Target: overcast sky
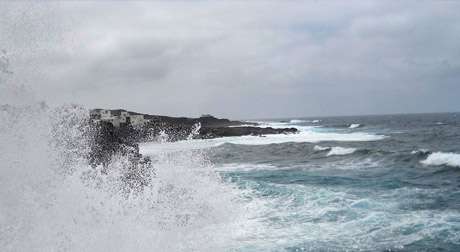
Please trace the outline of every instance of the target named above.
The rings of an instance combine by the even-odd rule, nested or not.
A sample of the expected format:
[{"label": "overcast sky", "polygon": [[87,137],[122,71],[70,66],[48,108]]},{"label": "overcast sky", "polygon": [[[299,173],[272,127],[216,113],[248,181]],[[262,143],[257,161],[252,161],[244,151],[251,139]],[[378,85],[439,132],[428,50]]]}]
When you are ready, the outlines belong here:
[{"label": "overcast sky", "polygon": [[50,104],[77,103],[88,107],[119,108],[154,114],[196,116],[207,112],[220,117],[241,118],[255,118],[425,112],[460,111],[460,2],[456,1],[289,1],[223,1],[115,2],[76,3],[67,2],[43,4],[0,2],[0,47],[10,59],[10,80],[32,88],[36,96]]}]

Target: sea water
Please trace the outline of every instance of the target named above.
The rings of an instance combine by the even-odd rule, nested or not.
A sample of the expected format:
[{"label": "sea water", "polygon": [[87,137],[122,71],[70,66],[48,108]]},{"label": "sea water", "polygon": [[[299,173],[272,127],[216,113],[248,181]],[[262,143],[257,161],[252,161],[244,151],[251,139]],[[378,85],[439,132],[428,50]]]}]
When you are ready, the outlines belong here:
[{"label": "sea water", "polygon": [[459,113],[313,118],[274,119],[259,121],[260,127],[295,127],[300,131],[295,134],[231,137],[201,140],[190,137],[185,141],[169,142],[165,133],[154,142],[140,143],[140,152],[152,159],[152,169],[142,175],[148,183],[141,189],[132,190],[123,178],[129,167],[129,156],[115,155],[107,167],[91,167],[87,160],[92,140],[87,108],[76,105],[49,106],[35,100],[26,92],[6,82],[0,88],[12,98],[0,110],[0,251],[460,251],[460,117]]},{"label": "sea water", "polygon": [[141,143],[140,152],[152,158],[153,166],[148,177],[149,183],[142,191],[127,191],[122,174],[128,168],[127,157],[115,156],[107,169],[87,165],[89,138],[88,110],[81,106],[67,105],[51,108],[32,102],[2,107],[0,131],[0,246],[2,251],[310,251],[459,251],[460,242],[460,113],[320,118],[272,119],[259,122],[262,127],[295,127],[300,130],[297,134],[231,137],[202,140],[192,139],[169,143],[166,136],[155,142]]},{"label": "sea water", "polygon": [[237,237],[235,251],[460,251],[460,113],[441,114],[428,114],[311,118],[274,119],[261,121],[262,126],[283,127],[295,127],[300,130],[299,134],[236,137],[157,144],[158,143],[144,143],[141,149],[144,154],[153,156],[163,153],[179,153],[200,149],[208,158],[217,172],[223,179],[223,184],[236,186],[247,203],[257,202],[258,207],[252,208],[243,237]]}]

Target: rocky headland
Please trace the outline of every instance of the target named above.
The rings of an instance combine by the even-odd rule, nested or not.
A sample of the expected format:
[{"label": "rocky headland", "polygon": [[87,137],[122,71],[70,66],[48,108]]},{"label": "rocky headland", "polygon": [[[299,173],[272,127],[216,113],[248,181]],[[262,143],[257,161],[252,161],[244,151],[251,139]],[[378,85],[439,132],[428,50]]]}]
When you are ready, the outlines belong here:
[{"label": "rocky headland", "polygon": [[168,135],[168,141],[174,141],[190,139],[204,139],[233,136],[255,135],[260,136],[270,134],[280,134],[297,133],[297,128],[282,128],[258,127],[258,123],[219,118],[209,115],[203,115],[199,118],[177,117],[143,114],[120,109],[112,110],[95,109],[91,111],[90,115],[92,124],[104,123],[111,124],[114,128],[115,133],[124,138],[131,139],[137,142],[150,141],[162,135]]},{"label": "rocky headland", "polygon": [[143,114],[119,109],[115,110],[95,109],[90,111],[90,121],[96,132],[90,158],[91,165],[107,164],[115,153],[127,154],[132,158],[134,163],[139,164],[149,163],[149,160],[139,154],[138,142],[154,141],[160,138],[167,138],[161,140],[172,141],[177,141],[191,139],[207,139],[223,137],[252,135],[257,136],[263,136],[269,134],[290,134],[298,132],[296,128],[282,128],[258,127],[257,123],[217,118],[210,115],[204,115],[198,118],[176,117]]}]

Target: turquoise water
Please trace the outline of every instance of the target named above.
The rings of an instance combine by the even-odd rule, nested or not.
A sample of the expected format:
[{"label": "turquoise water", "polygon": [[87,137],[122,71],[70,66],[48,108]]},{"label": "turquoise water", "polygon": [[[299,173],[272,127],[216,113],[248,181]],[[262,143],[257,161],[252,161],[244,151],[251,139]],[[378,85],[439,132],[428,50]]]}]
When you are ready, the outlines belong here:
[{"label": "turquoise water", "polygon": [[[283,142],[266,140],[266,145],[251,139],[236,144],[231,140],[208,150],[209,156],[227,182],[235,185],[243,191],[250,191],[247,201],[258,200],[263,202],[256,220],[264,224],[264,228],[252,236],[237,250],[244,251],[460,251],[460,114],[428,114],[416,115],[323,118],[319,122],[314,120],[319,118],[304,118],[273,120],[266,121],[267,125],[282,126],[294,126],[311,133],[341,133],[335,140],[310,142],[304,141],[289,141]],[[346,136],[357,132],[386,137],[376,140],[362,140],[359,135],[349,142]]]},{"label": "turquoise water", "polygon": [[[88,111],[78,106],[67,106],[50,109],[33,106],[0,111],[0,168],[0,251],[259,251],[460,251],[460,114],[442,114],[328,118],[302,118],[274,119],[260,122],[262,127],[298,127],[299,134],[233,137],[215,139],[166,142],[164,136],[156,142],[142,143],[139,151],[152,158],[152,169],[144,170],[133,167],[127,154],[114,155],[107,167],[89,165],[86,158],[91,139],[87,122]],[[146,180],[145,187],[132,189],[126,181],[126,175],[135,172]]]}]

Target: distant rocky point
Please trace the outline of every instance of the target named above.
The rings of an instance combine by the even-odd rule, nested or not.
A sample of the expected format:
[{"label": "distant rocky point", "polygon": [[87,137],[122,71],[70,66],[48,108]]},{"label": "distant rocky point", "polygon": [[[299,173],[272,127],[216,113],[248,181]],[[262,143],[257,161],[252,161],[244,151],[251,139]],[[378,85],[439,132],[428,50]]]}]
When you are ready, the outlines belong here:
[{"label": "distant rocky point", "polygon": [[[258,123],[254,123],[239,121],[234,121],[227,119],[220,119],[210,115],[203,115],[198,118],[174,117],[144,114],[129,111],[121,109],[109,110],[111,109],[94,109],[90,111],[90,121],[95,134],[89,157],[89,161],[92,166],[96,166],[102,164],[105,168],[115,154],[121,154],[130,157],[130,171],[141,171],[151,168],[151,160],[147,157],[143,157],[139,152],[139,148],[138,143],[145,141],[154,141],[159,139],[169,141],[176,141],[190,139],[205,139],[221,137],[252,135],[262,136],[268,134],[294,133],[298,130],[294,128],[275,129],[268,127],[256,127]],[[126,177],[130,183],[143,185],[143,178],[135,178],[130,175]],[[134,172],[131,174],[144,174],[141,172]],[[252,125],[250,126],[239,126],[241,125]]]},{"label": "distant rocky point", "polygon": [[[248,122],[217,118],[208,114],[203,115],[198,118],[176,117],[165,116],[144,114],[120,109],[94,109],[90,111],[90,118],[93,123],[108,123],[112,125],[115,131],[119,132],[127,137],[133,138],[139,141],[147,141],[152,140],[164,133],[168,136],[167,140],[171,141],[184,140],[190,138],[213,138],[230,136],[259,135],[289,133],[294,133],[298,130],[294,128],[276,128],[267,127],[263,128],[257,127],[257,123]],[[193,129],[197,130],[196,134],[192,134]],[[249,126],[239,126],[241,125],[251,125]]]},{"label": "distant rocky point", "polygon": [[115,127],[121,127],[130,125],[134,127],[141,127],[148,126],[152,124],[164,124],[165,126],[172,125],[192,126],[198,123],[200,123],[202,127],[225,127],[245,124],[256,125],[256,123],[250,123],[238,121],[233,121],[226,119],[220,119],[208,114],[203,115],[198,118],[176,117],[144,114],[120,109],[108,110],[110,109],[94,109],[90,111],[90,117],[93,122],[105,121],[111,123]]}]

